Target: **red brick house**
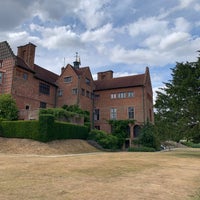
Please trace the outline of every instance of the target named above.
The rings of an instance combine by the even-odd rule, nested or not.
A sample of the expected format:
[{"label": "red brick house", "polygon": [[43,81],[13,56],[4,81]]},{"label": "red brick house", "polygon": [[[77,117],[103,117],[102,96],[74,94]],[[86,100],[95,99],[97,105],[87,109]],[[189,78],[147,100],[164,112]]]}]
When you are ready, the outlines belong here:
[{"label": "red brick house", "polygon": [[98,80],[93,80],[89,67],[80,67],[80,60],[77,55],[73,66],[69,64],[61,69],[61,74],[58,75],[39,66],[34,63],[36,46],[31,43],[18,47],[17,55],[14,54],[8,43],[5,41],[0,43],[0,94],[8,93],[11,94],[16,101],[20,114],[20,119],[36,119],[38,108],[56,107],[60,107],[64,105],[79,105],[81,109],[90,111],[91,119],[95,128],[110,132],[111,128],[107,121],[111,119],[123,120],[126,119],[135,119],[135,125],[131,126],[131,137],[137,136],[138,129],[147,119],[151,122],[154,123],[153,110],[153,97],[149,69],[147,66],[144,74],[142,74],[117,78],[113,78],[113,71],[99,72],[98,75]]}]

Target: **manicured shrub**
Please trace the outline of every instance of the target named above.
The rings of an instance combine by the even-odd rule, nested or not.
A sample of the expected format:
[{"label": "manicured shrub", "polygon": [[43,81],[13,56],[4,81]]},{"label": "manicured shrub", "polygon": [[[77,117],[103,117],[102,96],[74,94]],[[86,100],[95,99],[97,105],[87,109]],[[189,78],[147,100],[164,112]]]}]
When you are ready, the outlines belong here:
[{"label": "manicured shrub", "polygon": [[1,136],[11,138],[25,138],[30,139],[39,140],[40,136],[38,131],[38,127],[39,127],[38,121],[2,121],[0,127],[1,125]]},{"label": "manicured shrub", "polygon": [[156,151],[155,148],[147,147],[131,147],[127,150],[130,152],[155,152]]},{"label": "manicured shrub", "polygon": [[88,137],[88,128],[86,126],[78,125],[62,122],[55,122],[53,128],[53,139],[87,139]]}]

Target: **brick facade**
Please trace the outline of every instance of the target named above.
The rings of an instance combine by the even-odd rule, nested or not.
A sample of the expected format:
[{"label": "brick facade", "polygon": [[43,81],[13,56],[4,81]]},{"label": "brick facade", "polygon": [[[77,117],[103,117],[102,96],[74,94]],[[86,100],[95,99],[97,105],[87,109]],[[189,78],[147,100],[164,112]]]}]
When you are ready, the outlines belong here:
[{"label": "brick facade", "polygon": [[91,115],[91,120],[94,127],[110,132],[111,128],[107,121],[113,118],[118,120],[131,119],[137,120],[135,124],[132,128],[136,129],[148,119],[152,123],[154,122],[153,111],[153,99],[149,68],[147,67],[144,74],[137,75],[118,78],[113,78],[113,71],[99,72],[98,75],[98,80],[94,81],[91,74],[89,67],[80,67],[80,61],[77,57],[73,67],[69,64],[61,69],[61,74],[59,75],[53,73],[39,66],[34,63],[36,46],[31,43],[18,47],[18,52],[16,57],[13,53],[7,42],[0,42],[0,94],[10,93],[14,98],[20,111],[20,119],[34,119],[37,115],[38,109],[42,107],[60,107],[64,105],[72,105],[77,104],[81,109],[89,111]]}]

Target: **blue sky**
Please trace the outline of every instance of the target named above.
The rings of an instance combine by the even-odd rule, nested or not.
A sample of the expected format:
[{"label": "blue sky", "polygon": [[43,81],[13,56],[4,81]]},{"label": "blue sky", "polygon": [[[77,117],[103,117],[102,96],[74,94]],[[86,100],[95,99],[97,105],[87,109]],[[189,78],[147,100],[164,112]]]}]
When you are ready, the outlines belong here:
[{"label": "blue sky", "polygon": [[175,66],[177,62],[196,61],[198,56],[198,50],[200,50],[200,0],[106,0],[32,0],[8,0],[1,1],[0,12],[0,41],[8,41],[15,54],[18,47],[32,41],[37,46],[35,63],[60,75],[61,67],[69,63],[72,64],[75,58],[75,52],[79,52],[81,59],[81,67],[89,66],[94,77],[98,71],[114,70],[114,76],[121,76],[142,73],[144,73],[146,65],[150,68],[151,77],[154,93],[158,88],[163,86],[163,82],[168,82],[171,78],[171,69]]}]

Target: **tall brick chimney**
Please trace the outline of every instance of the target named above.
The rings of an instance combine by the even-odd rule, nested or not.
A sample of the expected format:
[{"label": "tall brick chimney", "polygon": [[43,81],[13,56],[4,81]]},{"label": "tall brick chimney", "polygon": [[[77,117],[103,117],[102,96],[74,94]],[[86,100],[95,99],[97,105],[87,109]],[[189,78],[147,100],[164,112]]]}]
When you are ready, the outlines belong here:
[{"label": "tall brick chimney", "polygon": [[103,72],[98,72],[98,80],[108,80],[113,78],[113,71],[111,70]]},{"label": "tall brick chimney", "polygon": [[19,46],[18,48],[18,52],[17,55],[24,60],[27,65],[33,70],[34,70],[34,64],[35,54],[35,50],[36,46],[34,44],[30,43],[27,44],[23,46]]}]

